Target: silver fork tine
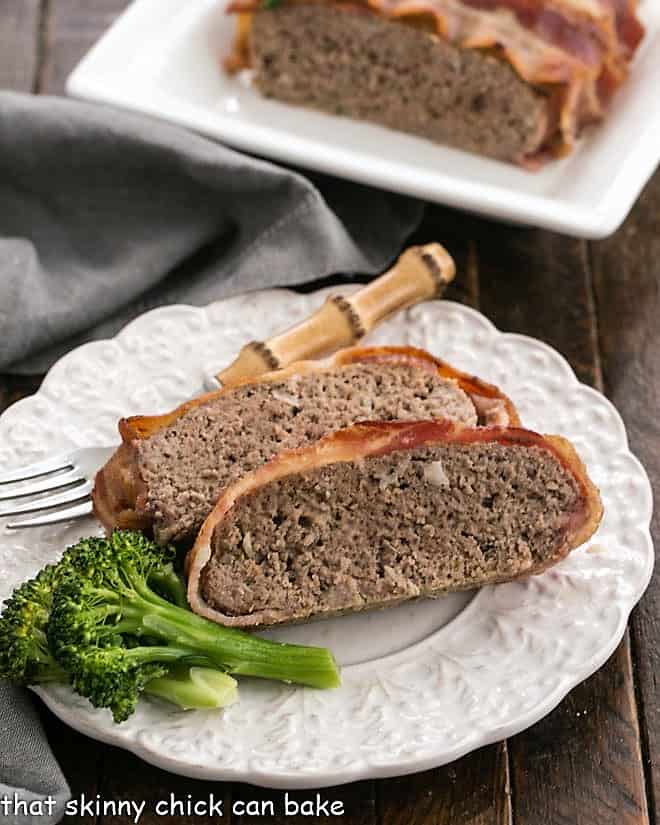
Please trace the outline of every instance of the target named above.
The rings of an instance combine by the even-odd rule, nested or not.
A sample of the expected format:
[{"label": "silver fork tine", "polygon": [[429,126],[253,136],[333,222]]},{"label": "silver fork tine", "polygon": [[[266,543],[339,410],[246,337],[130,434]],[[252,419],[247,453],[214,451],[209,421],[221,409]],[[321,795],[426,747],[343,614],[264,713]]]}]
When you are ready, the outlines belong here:
[{"label": "silver fork tine", "polygon": [[64,492],[59,493],[27,503],[14,506],[9,505],[9,509],[0,509],[0,518],[31,513],[49,509],[59,506],[76,502],[89,497],[93,487],[93,482],[88,481],[83,484],[77,486]]},{"label": "silver fork tine", "polygon": [[[0,484],[7,485],[0,488],[0,516],[4,525],[11,529],[35,527],[69,521],[90,515],[93,511],[91,493],[97,471],[110,457],[117,448],[110,446],[94,446],[74,449],[70,452],[13,471],[0,477]],[[7,523],[4,518],[16,516],[20,518]],[[48,493],[36,499],[21,501],[30,497]]]},{"label": "silver fork tine", "polygon": [[5,492],[0,497],[0,501],[6,501],[18,498],[22,498],[44,492],[49,492],[59,489],[64,486],[79,482],[83,482],[86,480],[77,469],[71,469],[70,471],[59,475],[36,482],[27,486]]},{"label": "silver fork tine", "polygon": [[33,478],[66,469],[74,469],[69,455],[58,455],[45,460],[28,465],[11,472],[0,475],[0,485],[29,480]]},{"label": "silver fork tine", "polygon": [[38,527],[75,519],[92,513],[92,502],[89,500],[64,510],[59,510],[49,514],[35,517],[14,522],[9,522],[6,526],[10,529],[20,529],[26,527]]}]

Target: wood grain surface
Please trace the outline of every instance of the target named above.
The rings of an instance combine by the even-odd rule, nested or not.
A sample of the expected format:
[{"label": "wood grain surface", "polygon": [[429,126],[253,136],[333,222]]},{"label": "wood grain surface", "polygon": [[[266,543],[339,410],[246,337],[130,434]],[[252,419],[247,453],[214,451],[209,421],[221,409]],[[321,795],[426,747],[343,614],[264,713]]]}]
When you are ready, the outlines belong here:
[{"label": "wood grain surface", "polygon": [[[43,717],[52,745],[76,796],[155,800],[173,794],[178,799],[207,799],[211,793],[224,802],[224,816],[185,815],[160,818],[149,805],[140,823],[280,823],[327,822],[349,825],[655,825],[660,801],[660,706],[656,674],[660,671],[660,585],[656,575],[616,653],[600,671],[573,691],[552,714],[527,731],[507,741],[480,750],[448,766],[407,777],[364,782],[318,791],[323,798],[343,803],[343,815],[326,817],[284,817],[284,794],[237,784],[203,783],[165,773],[124,752],[92,741],[70,730],[43,708]],[[456,256],[458,274],[446,297],[480,308],[500,329],[533,335],[547,341],[567,358],[581,380],[608,394],[626,421],[632,448],[648,469],[655,490],[660,488],[660,173],[651,181],[623,228],[607,241],[589,243],[534,229],[505,226],[443,208],[430,206],[414,242],[441,241]],[[0,0],[0,88],[61,94],[67,74],[128,1],[123,0]],[[0,410],[38,388],[41,378],[0,376]],[[92,825],[118,825],[129,818],[71,816],[64,821]],[[276,815],[252,816],[244,805],[249,801],[273,802]],[[653,525],[654,539],[660,539],[660,518],[656,512]],[[296,801],[314,798],[314,792],[289,794]]]},{"label": "wood grain surface", "polygon": [[40,57],[42,50],[40,40],[42,31],[41,20],[42,8],[39,0],[3,0],[0,4],[0,89],[10,89],[15,91],[30,92],[35,90]]},{"label": "wood grain surface", "polygon": [[[660,174],[656,172],[626,223],[615,236],[592,247],[591,254],[598,314],[598,329],[605,392],[620,410],[626,424],[632,449],[645,465],[656,497],[652,531],[656,547],[660,546],[660,517],[657,504],[657,493],[660,487]],[[660,689],[658,682],[660,671],[660,582],[656,568],[650,587],[633,614],[630,626],[647,794],[651,822],[656,823],[660,812]]]}]

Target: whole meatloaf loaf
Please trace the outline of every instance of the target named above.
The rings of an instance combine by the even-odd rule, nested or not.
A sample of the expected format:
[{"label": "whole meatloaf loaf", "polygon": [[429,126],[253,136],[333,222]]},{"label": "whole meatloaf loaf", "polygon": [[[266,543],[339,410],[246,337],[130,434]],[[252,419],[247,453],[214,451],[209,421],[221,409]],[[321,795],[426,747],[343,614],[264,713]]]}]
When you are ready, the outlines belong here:
[{"label": "whole meatloaf loaf", "polygon": [[532,166],[550,156],[568,153],[584,126],[602,118],[616,89],[623,83],[644,30],[637,17],[637,0],[361,0],[233,0],[228,10],[238,15],[235,45],[225,64],[228,71],[251,68],[255,87],[267,97],[372,122],[485,155]]},{"label": "whole meatloaf loaf", "polygon": [[331,434],[317,443],[282,454],[229,487],[207,519],[188,558],[188,598],[193,611],[224,625],[251,628],[391,605],[409,599],[477,587],[538,573],[560,560],[594,533],[603,514],[599,495],[571,444],[558,436],[543,436],[518,428],[472,428],[447,421],[365,423]]},{"label": "whole meatloaf loaf", "polygon": [[151,529],[157,541],[190,543],[224,489],[236,479],[271,459],[276,453],[312,442],[325,434],[361,420],[428,419],[445,417],[467,424],[518,423],[515,407],[497,388],[459,372],[421,350],[409,348],[349,348],[322,362],[301,362],[282,370],[228,386],[186,403],[167,415],[124,419],[118,424],[123,444],[96,477],[93,497],[96,515],[107,528],[124,527]]}]

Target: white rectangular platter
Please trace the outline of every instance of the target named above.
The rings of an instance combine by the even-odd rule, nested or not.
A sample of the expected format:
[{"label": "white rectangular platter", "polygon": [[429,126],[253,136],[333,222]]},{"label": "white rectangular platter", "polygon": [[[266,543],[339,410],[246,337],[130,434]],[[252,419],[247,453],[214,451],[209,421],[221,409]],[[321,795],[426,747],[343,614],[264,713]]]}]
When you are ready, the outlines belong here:
[{"label": "white rectangular platter", "polygon": [[81,62],[69,78],[67,90],[73,96],[117,105],[161,117],[255,154],[516,223],[538,226],[586,238],[601,238],[614,232],[625,218],[660,159],[660,2],[645,0],[641,6],[647,33],[626,86],[619,92],[606,122],[590,131],[570,157],[550,164],[538,172],[530,172],[380,127],[263,99],[240,78],[224,75],[220,61],[230,47],[234,20],[223,13],[222,0],[136,0]]}]

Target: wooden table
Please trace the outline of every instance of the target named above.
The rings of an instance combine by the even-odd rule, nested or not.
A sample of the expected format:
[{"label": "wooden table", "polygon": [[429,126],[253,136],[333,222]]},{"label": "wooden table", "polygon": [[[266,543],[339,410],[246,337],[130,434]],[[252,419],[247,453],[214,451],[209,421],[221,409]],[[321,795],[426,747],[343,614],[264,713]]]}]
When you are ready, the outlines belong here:
[{"label": "wooden table", "polygon": [[[656,575],[617,651],[599,672],[574,690],[550,716],[522,734],[476,752],[451,765],[410,777],[357,783],[323,791],[326,798],[344,802],[344,816],[291,819],[287,822],[327,822],[365,825],[633,825],[655,823],[660,804],[660,703],[655,674],[660,671],[660,582]],[[656,490],[660,488],[660,171],[648,186],[623,228],[608,241],[589,243],[538,230],[513,228],[441,208],[431,208],[415,240],[444,242],[457,259],[459,276],[447,296],[479,308],[501,329],[539,336],[565,355],[581,380],[605,392],[619,408],[626,422],[633,450],[643,460]],[[0,0],[0,87],[39,93],[61,94],[67,73],[125,5],[128,0]],[[207,798],[210,791],[225,798],[225,811],[232,800],[273,799],[281,811],[282,794],[239,785],[201,783],[174,776],[146,765],[128,753],[90,741],[68,729],[44,710],[44,722],[75,796],[101,794],[104,799],[156,800],[172,792],[179,798]],[[0,409],[37,389],[41,379],[0,377]],[[178,817],[169,821],[241,823],[282,822],[284,818],[223,815],[223,819]],[[168,818],[156,817],[150,805],[140,823],[166,825]],[[114,818],[82,816],[65,820],[110,825]],[[660,519],[656,513],[653,526],[656,543],[660,547]]]}]

